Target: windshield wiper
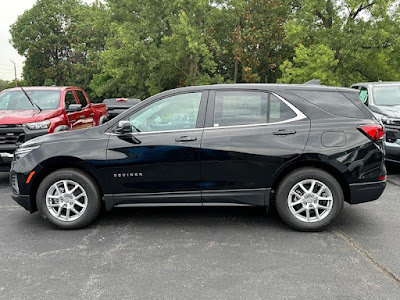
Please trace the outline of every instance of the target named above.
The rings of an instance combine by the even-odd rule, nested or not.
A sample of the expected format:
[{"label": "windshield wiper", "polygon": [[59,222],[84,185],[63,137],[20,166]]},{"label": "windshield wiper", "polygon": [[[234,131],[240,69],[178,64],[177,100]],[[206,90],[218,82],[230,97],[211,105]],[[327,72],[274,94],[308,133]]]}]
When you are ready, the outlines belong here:
[{"label": "windshield wiper", "polygon": [[32,105],[32,106],[36,106],[41,112],[43,110],[33,101],[22,87],[20,87],[20,88],[26,96],[28,100],[29,100]]}]

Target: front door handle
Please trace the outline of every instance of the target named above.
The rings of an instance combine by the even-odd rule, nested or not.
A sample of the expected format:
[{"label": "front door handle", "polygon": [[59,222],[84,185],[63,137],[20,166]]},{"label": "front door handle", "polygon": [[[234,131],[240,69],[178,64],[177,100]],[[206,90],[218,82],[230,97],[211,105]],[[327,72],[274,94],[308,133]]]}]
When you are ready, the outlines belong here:
[{"label": "front door handle", "polygon": [[294,134],[297,132],[294,130],[283,129],[279,130],[275,132],[272,133],[275,135],[281,136]]},{"label": "front door handle", "polygon": [[86,117],[84,115],[80,115],[80,119],[84,119]]},{"label": "front door handle", "polygon": [[181,143],[185,143],[195,141],[197,140],[197,137],[193,137],[183,136],[179,138],[174,139],[176,140],[174,141]]}]

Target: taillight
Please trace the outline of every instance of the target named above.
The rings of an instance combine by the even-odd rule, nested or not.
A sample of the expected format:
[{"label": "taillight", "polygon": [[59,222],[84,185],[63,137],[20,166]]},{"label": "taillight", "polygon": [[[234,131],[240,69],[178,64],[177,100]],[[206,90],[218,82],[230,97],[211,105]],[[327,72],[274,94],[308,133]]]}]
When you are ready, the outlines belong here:
[{"label": "taillight", "polygon": [[377,141],[383,139],[385,133],[384,129],[382,125],[374,124],[376,125],[361,125],[357,127],[358,129],[373,141]]},{"label": "taillight", "polygon": [[125,98],[119,98],[115,100],[118,102],[125,102],[128,100]]}]

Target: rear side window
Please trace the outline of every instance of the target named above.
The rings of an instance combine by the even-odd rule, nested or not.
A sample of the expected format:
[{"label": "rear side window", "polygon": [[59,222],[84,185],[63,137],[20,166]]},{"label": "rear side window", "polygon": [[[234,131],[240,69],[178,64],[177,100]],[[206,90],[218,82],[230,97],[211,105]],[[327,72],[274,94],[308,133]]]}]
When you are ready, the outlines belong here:
[{"label": "rear side window", "polygon": [[[289,90],[294,94],[312,103],[322,109],[330,113],[335,115],[344,117],[361,118],[365,118],[365,114],[361,111],[359,107],[338,90],[336,91],[310,90]],[[355,95],[358,95],[357,91],[355,91]]]},{"label": "rear side window", "polygon": [[269,115],[269,121],[270,123],[283,121],[286,120],[297,117],[296,116],[296,115],[287,105],[274,95],[270,94]]},{"label": "rear side window", "polygon": [[242,91],[217,91],[215,96],[214,119],[214,127],[258,124],[278,122],[296,117],[296,114],[283,102],[278,98],[272,94],[262,92]]}]

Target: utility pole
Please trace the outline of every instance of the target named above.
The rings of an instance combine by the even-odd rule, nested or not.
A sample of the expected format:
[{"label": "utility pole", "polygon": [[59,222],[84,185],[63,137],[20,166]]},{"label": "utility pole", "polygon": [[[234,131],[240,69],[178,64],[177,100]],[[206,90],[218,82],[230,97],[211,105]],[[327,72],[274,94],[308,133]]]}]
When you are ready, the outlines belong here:
[{"label": "utility pole", "polygon": [[14,69],[15,81],[15,87],[17,87],[18,86],[17,81],[17,76],[16,65],[14,61],[10,60],[14,65]]}]

